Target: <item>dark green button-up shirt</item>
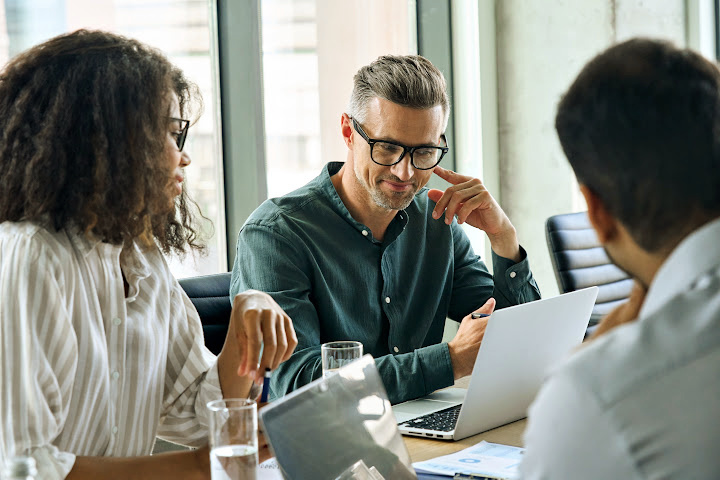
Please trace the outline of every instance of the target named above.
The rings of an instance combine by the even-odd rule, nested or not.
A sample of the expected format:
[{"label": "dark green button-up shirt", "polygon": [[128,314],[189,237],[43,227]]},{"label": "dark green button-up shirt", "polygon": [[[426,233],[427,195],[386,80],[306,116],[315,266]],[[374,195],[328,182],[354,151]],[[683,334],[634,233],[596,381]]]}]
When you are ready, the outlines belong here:
[{"label": "dark green button-up shirt", "polygon": [[494,296],[499,308],[538,299],[540,295],[525,258],[517,264],[493,254],[494,278],[473,250],[467,237],[456,222],[446,226],[443,218],[432,219],[434,205],[423,187],[406,210],[399,211],[389,226],[382,242],[374,239],[368,227],[353,219],[337,193],[330,179],[341,167],[343,163],[329,163],[318,177],[303,187],[282,197],[268,200],[255,210],[239,233],[231,286],[231,298],[240,291],[255,289],[269,293],[293,320],[299,343],[292,357],[278,368],[271,379],[272,397],[280,396],[322,376],[320,344],[337,340],[354,340],[362,342],[365,353],[373,354],[392,404],[418,397],[455,383],[447,342],[441,343],[446,317],[459,321]]}]

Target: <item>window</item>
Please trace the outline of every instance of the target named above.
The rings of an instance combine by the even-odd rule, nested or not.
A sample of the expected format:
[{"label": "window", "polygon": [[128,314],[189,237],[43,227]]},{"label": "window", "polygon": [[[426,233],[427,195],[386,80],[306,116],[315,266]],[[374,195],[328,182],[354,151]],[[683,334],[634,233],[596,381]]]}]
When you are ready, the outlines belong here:
[{"label": "window", "polygon": [[384,54],[409,54],[417,52],[415,33],[415,2],[407,0],[369,0],[362,2],[339,2],[335,0],[261,0],[262,55],[268,195],[272,197],[283,195],[303,185],[319,174],[324,164],[331,161],[345,161],[347,151],[340,134],[340,119],[346,108],[352,89],[352,79],[357,69]]},{"label": "window", "polygon": [[[188,256],[184,259],[168,258],[171,268],[177,277],[214,273],[227,270],[222,160],[218,106],[217,53],[215,43],[217,28],[214,20],[215,2],[211,0],[158,0],[151,2],[140,0],[0,0],[0,65],[21,51],[59,34],[83,28],[108,30],[134,38],[160,49],[201,89],[204,102],[204,114],[191,128],[185,148],[192,158],[192,163],[187,169],[187,184],[191,195],[214,226],[214,235],[208,238],[208,256]],[[208,235],[212,230],[208,224],[201,225],[201,230]]]}]

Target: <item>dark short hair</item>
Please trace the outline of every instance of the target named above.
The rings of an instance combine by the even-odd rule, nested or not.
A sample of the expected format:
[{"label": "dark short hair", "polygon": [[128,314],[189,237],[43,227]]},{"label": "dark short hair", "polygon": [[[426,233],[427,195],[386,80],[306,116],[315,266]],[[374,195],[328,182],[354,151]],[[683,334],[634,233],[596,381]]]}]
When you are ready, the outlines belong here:
[{"label": "dark short hair", "polygon": [[57,230],[72,226],[110,243],[120,244],[140,239],[148,243],[155,241],[165,251],[183,252],[186,246],[203,248],[192,226],[191,202],[184,193],[173,201],[165,150],[169,123],[170,94],[175,91],[185,116],[189,107],[201,103],[196,87],[158,51],[134,40],[106,32],[81,30],[53,38],[22,53],[10,61],[0,75],[0,221],[37,221]]},{"label": "dark short hair", "polygon": [[579,181],[595,193],[607,208],[627,229],[638,245],[650,252],[671,249],[690,232],[720,214],[720,73],[715,65],[693,51],[677,48],[668,42],[637,38],[621,43],[606,50],[587,64],[561,100],[556,118],[556,128],[564,151]]}]

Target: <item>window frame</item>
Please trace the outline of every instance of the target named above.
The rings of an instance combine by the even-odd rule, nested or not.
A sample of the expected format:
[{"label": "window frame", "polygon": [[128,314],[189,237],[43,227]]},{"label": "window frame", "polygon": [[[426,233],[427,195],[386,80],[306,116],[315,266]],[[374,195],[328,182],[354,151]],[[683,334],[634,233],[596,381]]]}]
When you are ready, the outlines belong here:
[{"label": "window frame", "polygon": [[[221,108],[225,209],[228,269],[232,268],[235,259],[237,236],[247,218],[268,197],[263,96],[263,74],[261,32],[261,13],[260,0],[238,2],[233,0],[217,0],[218,49],[220,62],[220,96]],[[418,53],[433,62],[445,75],[451,100],[453,96],[451,17],[451,0],[415,0]],[[453,111],[452,107],[445,135],[449,145],[455,145]],[[443,166],[454,170],[456,165],[453,147],[443,159]],[[433,179],[428,186],[434,189],[435,181],[439,187],[443,183],[438,179]],[[240,45],[244,48],[233,48]]]},{"label": "window frame", "polygon": [[267,197],[267,172],[265,158],[265,136],[263,99],[260,6],[259,0],[244,1],[226,0],[217,0],[218,37],[220,66],[220,87],[224,180],[227,253],[228,271],[232,268],[235,256],[237,235],[246,219]]}]

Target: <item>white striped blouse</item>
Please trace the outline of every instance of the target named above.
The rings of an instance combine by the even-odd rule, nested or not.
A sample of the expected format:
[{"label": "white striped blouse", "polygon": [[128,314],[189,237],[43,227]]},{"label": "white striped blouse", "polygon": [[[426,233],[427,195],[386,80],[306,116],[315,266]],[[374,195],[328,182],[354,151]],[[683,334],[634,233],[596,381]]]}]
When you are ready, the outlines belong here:
[{"label": "white striped blouse", "polygon": [[[204,347],[201,324],[197,312],[173,276],[158,249],[124,248],[89,239],[69,231],[53,232],[30,222],[5,222],[0,225],[0,465],[11,455],[29,454],[36,458],[40,479],[64,479],[74,464],[75,456],[130,456],[150,454],[156,436],[194,447],[206,443],[206,402],[221,397],[215,357]],[[122,272],[130,286],[126,299]]]}]

